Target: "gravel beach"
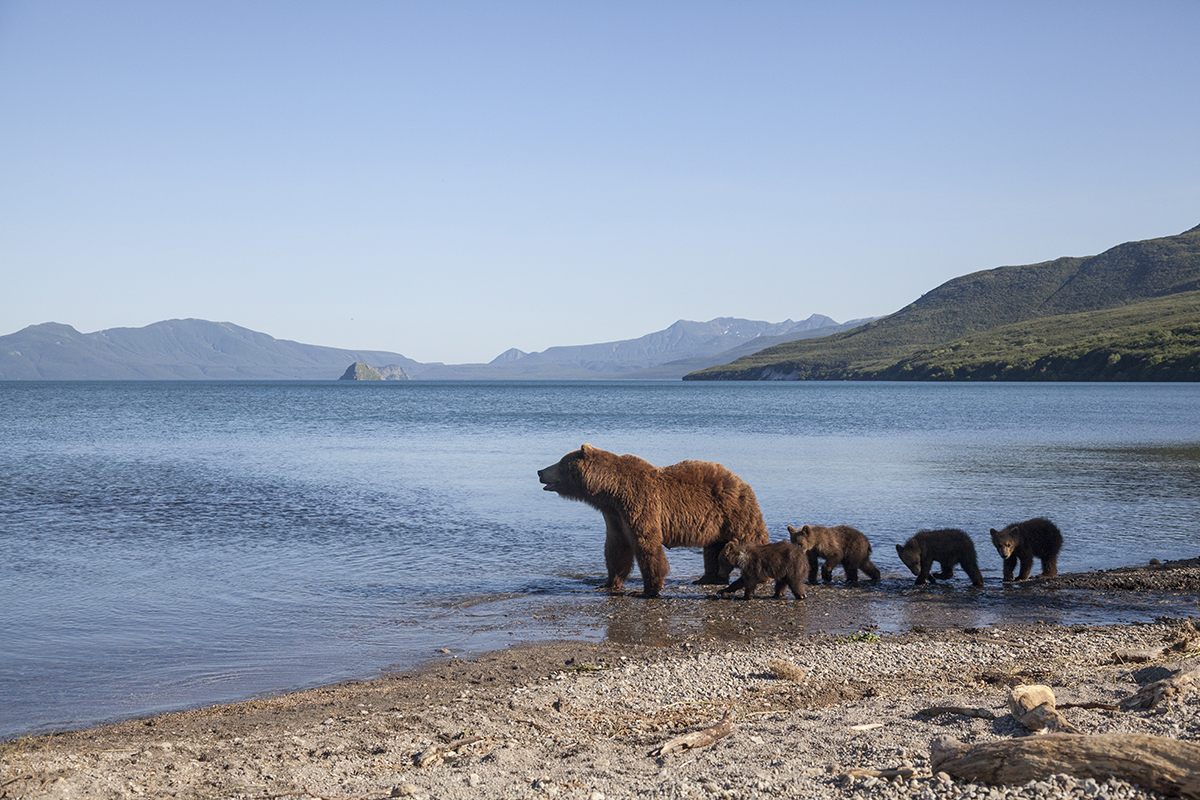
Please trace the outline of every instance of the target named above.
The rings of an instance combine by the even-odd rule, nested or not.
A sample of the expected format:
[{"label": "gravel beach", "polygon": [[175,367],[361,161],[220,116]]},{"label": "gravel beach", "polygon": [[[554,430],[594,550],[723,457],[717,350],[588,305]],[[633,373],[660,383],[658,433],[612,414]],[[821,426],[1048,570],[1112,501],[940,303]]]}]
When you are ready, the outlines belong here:
[{"label": "gravel beach", "polygon": [[[1200,743],[1200,692],[1184,693],[1150,710],[1112,710],[1142,686],[1200,663],[1200,640],[1190,619],[1163,619],[1143,624],[1109,625],[1022,624],[843,635],[769,632],[741,641],[702,638],[655,647],[604,642],[551,642],[438,661],[423,669],[246,702],[176,713],[89,730],[13,740],[2,745],[0,798],[265,798],[288,797],[361,798],[718,798],[837,797],[993,800],[1001,798],[1137,798],[1161,796],[1121,780],[1055,776],[1014,785],[990,786],[957,779],[931,769],[930,742],[944,735],[972,744],[1032,735],[1006,710],[1009,689],[1023,682],[1050,685],[1060,706],[1099,703],[1100,707],[1064,707],[1062,714],[1084,733],[1141,733]],[[1051,579],[1071,590],[1200,592],[1200,559]],[[732,711],[733,732],[706,746],[660,755],[653,751],[677,736],[712,726]],[[1116,651],[1176,645],[1154,661],[1134,663],[1113,658]],[[937,706],[989,709],[995,719],[919,711]],[[750,604],[795,604],[762,598]],[[729,599],[731,610],[751,605]]]}]

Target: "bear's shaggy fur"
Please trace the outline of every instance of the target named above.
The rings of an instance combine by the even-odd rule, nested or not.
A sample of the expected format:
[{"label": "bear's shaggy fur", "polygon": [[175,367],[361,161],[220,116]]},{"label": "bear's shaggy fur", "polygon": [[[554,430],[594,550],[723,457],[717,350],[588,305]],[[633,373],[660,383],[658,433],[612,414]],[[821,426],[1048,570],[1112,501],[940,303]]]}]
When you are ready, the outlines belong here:
[{"label": "bear's shaggy fur", "polygon": [[990,529],[992,541],[1004,561],[1004,582],[1014,581],[1014,570],[1019,560],[1020,570],[1015,581],[1027,580],[1031,571],[1034,555],[1042,561],[1042,577],[1053,577],[1057,575],[1057,558],[1063,542],[1061,533],[1055,524],[1046,518],[1037,517],[1024,522],[1011,524],[999,531]]},{"label": "bear's shaggy fur", "polygon": [[[939,579],[952,578],[954,565],[961,564],[975,586],[983,586],[983,579],[978,566],[975,547],[969,535],[958,529],[921,530],[903,545],[896,545],[899,556],[903,562],[917,578],[915,584],[924,584]],[[935,575],[929,574],[934,561],[941,565],[941,571]]]},{"label": "bear's shaggy fur", "polygon": [[606,524],[605,557],[609,577],[603,588],[616,591],[622,587],[636,559],[643,578],[644,596],[653,597],[659,595],[669,568],[663,547],[703,547],[705,575],[696,583],[727,583],[730,570],[720,568],[719,557],[722,548],[732,540],[765,545],[770,539],[752,488],[721,464],[690,460],[659,468],[634,455],[619,455],[585,444],[537,474],[545,490],[587,503],[601,512]]},{"label": "bear's shaggy fur", "polygon": [[750,600],[759,584],[771,580],[775,581],[774,599],[784,594],[786,588],[790,588],[797,599],[804,599],[806,595],[804,581],[808,566],[803,551],[789,542],[780,542],[763,545],[754,545],[743,542],[731,542],[726,544],[720,555],[721,566],[730,570],[737,568],[741,573],[740,578],[717,593],[723,596],[743,589],[743,600]]},{"label": "bear's shaggy fur", "polygon": [[832,582],[834,569],[840,564],[844,569],[847,582],[857,582],[860,568],[873,581],[880,581],[880,572],[870,559],[872,548],[866,536],[856,529],[847,525],[832,526],[804,525],[799,529],[788,525],[791,542],[807,553],[809,583],[817,583],[818,558],[824,558],[825,562],[821,572],[821,578],[826,583]]}]

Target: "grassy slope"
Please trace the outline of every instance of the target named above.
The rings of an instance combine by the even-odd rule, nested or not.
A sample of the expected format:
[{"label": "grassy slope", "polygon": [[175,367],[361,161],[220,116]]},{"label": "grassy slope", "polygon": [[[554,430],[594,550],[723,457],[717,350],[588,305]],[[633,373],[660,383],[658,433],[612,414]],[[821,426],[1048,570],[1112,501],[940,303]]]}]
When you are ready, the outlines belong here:
[{"label": "grassy slope", "polygon": [[864,378],[915,380],[1033,380],[1200,381],[1200,291],[1172,295],[1114,309],[1038,319],[997,328],[912,356]]},{"label": "grassy slope", "polygon": [[772,378],[817,379],[871,379],[887,374],[892,366],[917,354],[992,329],[1036,319],[1126,306],[1151,299],[1200,289],[1200,226],[1177,236],[1120,245],[1094,257],[1062,258],[1034,265],[1003,267],[970,274],[947,282],[896,313],[843,334],[776,346],[728,364],[687,375],[686,380],[758,380]]}]

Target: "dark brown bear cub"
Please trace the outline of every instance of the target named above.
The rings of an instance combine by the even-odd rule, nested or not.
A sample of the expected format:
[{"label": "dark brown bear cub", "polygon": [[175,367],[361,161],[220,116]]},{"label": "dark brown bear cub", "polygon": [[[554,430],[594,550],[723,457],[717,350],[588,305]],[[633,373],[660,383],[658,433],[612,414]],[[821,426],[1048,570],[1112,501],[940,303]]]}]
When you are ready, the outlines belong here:
[{"label": "dark brown bear cub", "polygon": [[726,584],[730,572],[719,567],[719,554],[728,541],[741,541],[766,544],[770,539],[752,488],[720,463],[689,460],[659,468],[634,455],[619,455],[585,444],[537,473],[544,490],[554,492],[565,498],[581,501],[602,512],[606,527],[605,554],[608,578],[603,588],[614,591],[621,589],[636,560],[643,579],[644,597],[656,597],[661,591],[669,568],[663,547],[703,547],[705,575],[696,583]]},{"label": "dark brown bear cub", "polygon": [[1057,575],[1057,559],[1063,540],[1060,531],[1051,520],[1039,517],[1019,523],[1010,524],[1002,530],[991,529],[991,538],[997,550],[1004,560],[1004,582],[1014,581],[1014,570],[1019,560],[1020,570],[1015,581],[1027,580],[1031,571],[1034,555],[1042,561],[1042,577],[1053,577]]},{"label": "dark brown bear cub", "polygon": [[822,580],[826,583],[832,582],[834,569],[840,564],[844,569],[847,582],[857,582],[860,568],[873,581],[880,580],[880,572],[870,559],[872,548],[866,536],[856,529],[847,525],[832,526],[804,525],[800,530],[788,525],[791,542],[807,553],[809,583],[817,583],[818,558],[824,558],[825,562],[821,572]]},{"label": "dark brown bear cub", "polygon": [[[900,558],[916,577],[916,584],[924,584],[939,579],[952,578],[954,565],[960,564],[967,573],[975,586],[982,586],[984,582],[977,564],[976,550],[968,534],[959,529],[921,530],[903,545],[896,545]],[[940,564],[942,570],[934,575],[929,574],[934,561]]]},{"label": "dark brown bear cub", "polygon": [[775,580],[775,598],[782,596],[786,588],[790,588],[796,599],[804,599],[806,595],[804,583],[808,565],[802,550],[788,542],[779,542],[763,545],[754,545],[743,542],[729,542],[719,555],[722,567],[729,570],[736,568],[741,570],[741,577],[720,591],[720,595],[730,594],[742,588],[744,600],[750,600],[758,585],[769,580]]}]

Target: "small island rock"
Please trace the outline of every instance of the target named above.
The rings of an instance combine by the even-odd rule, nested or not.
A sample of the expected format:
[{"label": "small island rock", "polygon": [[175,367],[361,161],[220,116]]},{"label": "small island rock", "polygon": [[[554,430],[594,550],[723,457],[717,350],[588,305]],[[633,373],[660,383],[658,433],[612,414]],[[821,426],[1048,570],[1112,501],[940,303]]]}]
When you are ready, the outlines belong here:
[{"label": "small island rock", "polygon": [[384,380],[383,376],[376,370],[364,362],[353,362],[339,380],[353,380],[357,381],[372,380]]},{"label": "small island rock", "polygon": [[359,381],[370,380],[376,381],[381,380],[410,380],[411,378],[403,368],[395,364],[388,365],[377,369],[372,367],[364,362],[354,362],[338,380],[355,380]]}]

